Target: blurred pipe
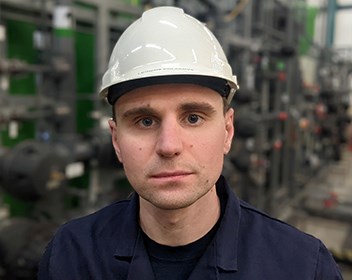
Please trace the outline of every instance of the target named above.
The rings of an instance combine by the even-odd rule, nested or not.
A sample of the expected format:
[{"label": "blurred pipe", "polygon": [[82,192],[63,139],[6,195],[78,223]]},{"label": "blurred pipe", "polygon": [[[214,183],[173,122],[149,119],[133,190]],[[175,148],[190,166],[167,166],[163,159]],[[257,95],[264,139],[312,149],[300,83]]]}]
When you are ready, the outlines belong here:
[{"label": "blurred pipe", "polygon": [[228,22],[233,21],[237,16],[243,12],[246,6],[252,0],[241,0],[233,9],[229,14],[225,16],[225,21]]}]

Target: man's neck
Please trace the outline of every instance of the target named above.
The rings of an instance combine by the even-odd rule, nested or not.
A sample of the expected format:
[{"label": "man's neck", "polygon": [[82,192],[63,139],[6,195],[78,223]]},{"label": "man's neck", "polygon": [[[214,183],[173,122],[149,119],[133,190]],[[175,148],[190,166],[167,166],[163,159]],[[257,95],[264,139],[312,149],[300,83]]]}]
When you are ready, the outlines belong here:
[{"label": "man's neck", "polygon": [[214,186],[210,191],[196,202],[190,206],[185,208],[173,210],[166,210],[157,208],[147,201],[140,197],[140,225],[142,229],[151,239],[160,244],[171,246],[180,246],[185,245],[197,240],[202,237],[211,230],[218,220],[220,216],[220,202]]}]

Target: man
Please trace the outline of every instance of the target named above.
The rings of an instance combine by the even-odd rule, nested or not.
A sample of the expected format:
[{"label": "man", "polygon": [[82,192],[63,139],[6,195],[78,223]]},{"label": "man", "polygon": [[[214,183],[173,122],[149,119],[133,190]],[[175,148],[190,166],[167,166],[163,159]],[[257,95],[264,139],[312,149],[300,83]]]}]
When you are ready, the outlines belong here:
[{"label": "man", "polygon": [[113,204],[89,216],[72,221],[61,227],[47,249],[40,264],[39,279],[127,279],[132,280],[173,279],[240,279],[244,280],[263,279],[342,279],[334,260],[320,241],[260,212],[236,197],[221,175],[224,157],[229,152],[234,132],[233,121],[234,111],[228,106],[237,87],[236,79],[217,40],[205,26],[179,9],[171,7],[158,7],[146,12],[122,34],[113,51],[107,71],[104,76],[101,93],[113,107],[113,119],[109,121],[115,151],[135,192],[130,199]]}]

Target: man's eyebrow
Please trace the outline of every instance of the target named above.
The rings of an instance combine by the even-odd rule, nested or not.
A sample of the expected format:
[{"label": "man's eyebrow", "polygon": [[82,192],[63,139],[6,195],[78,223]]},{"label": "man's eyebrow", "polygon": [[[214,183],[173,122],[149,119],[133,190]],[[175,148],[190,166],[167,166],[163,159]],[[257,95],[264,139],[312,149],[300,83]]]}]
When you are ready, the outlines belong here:
[{"label": "man's eyebrow", "polygon": [[211,104],[204,102],[189,102],[180,105],[179,110],[187,112],[188,111],[196,111],[212,114],[216,112],[215,106],[214,108]]},{"label": "man's eyebrow", "polygon": [[121,117],[124,118],[132,118],[136,116],[145,115],[155,115],[156,113],[157,112],[153,109],[149,107],[137,107],[128,110],[121,114]]},{"label": "man's eyebrow", "polygon": [[[180,105],[178,109],[179,111],[188,112],[192,111],[199,112],[203,112],[208,114],[212,114],[216,112],[216,110],[211,104],[204,102],[188,102]],[[126,119],[127,118],[131,118],[142,115],[147,116],[153,115],[157,115],[158,114],[156,110],[152,108],[144,106],[142,107],[138,107],[129,109],[121,114],[122,115],[116,114],[122,118]]]}]

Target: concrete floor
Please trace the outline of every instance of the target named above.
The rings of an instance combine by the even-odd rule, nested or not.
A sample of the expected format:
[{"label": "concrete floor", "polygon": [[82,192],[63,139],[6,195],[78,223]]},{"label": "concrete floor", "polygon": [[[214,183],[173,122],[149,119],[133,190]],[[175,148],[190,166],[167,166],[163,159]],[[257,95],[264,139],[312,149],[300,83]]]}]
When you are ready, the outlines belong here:
[{"label": "concrete floor", "polygon": [[340,266],[345,280],[352,279],[352,152],[346,148],[343,153],[341,161],[331,164],[322,170],[306,187],[306,191],[293,210],[289,218],[289,222],[303,231],[311,234],[322,240],[327,247],[331,250],[335,257],[344,260]]}]

